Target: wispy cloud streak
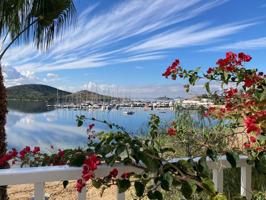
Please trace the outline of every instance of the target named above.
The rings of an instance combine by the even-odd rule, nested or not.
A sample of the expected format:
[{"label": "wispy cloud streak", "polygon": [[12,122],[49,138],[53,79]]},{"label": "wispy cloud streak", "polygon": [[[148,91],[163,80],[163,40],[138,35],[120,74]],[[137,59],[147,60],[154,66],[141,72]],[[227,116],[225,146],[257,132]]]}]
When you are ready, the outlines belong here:
[{"label": "wispy cloud streak", "polygon": [[224,51],[225,49],[240,50],[257,49],[259,49],[266,48],[266,37],[260,37],[262,38],[258,38],[249,40],[245,40],[232,43],[218,46],[217,47],[204,49],[203,51]]},{"label": "wispy cloud streak", "polygon": [[101,67],[119,63],[161,59],[165,56],[165,51],[171,49],[200,45],[205,45],[216,40],[235,33],[254,25],[256,24],[252,22],[238,22],[214,26],[211,26],[210,22],[195,23],[184,26],[183,22],[186,22],[213,8],[225,3],[228,0],[219,0],[208,2],[201,0],[181,0],[177,1],[171,0],[167,1],[163,0],[142,0],[140,1],[125,1],[117,5],[113,5],[109,10],[96,12],[98,7],[94,5],[88,8],[80,14],[79,21],[77,27],[66,32],[62,39],[57,39],[52,47],[46,53],[42,53],[34,49],[33,45],[18,46],[11,49],[4,58],[5,63],[12,65],[21,73],[26,71],[39,72],[83,68]]}]

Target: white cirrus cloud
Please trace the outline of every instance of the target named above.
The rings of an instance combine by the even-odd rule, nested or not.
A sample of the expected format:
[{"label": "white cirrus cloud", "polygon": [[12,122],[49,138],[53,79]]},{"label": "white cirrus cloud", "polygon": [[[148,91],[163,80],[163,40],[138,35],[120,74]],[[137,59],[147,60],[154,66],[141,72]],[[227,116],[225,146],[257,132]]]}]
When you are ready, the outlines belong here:
[{"label": "white cirrus cloud", "polygon": [[47,73],[46,76],[48,78],[55,79],[53,78],[58,78],[60,76],[57,74],[51,73]]},{"label": "white cirrus cloud", "polygon": [[[196,96],[202,94],[206,94],[206,90],[204,85],[206,81],[199,81],[195,86],[191,87],[189,94],[185,92],[184,85],[178,82],[173,83],[169,84],[150,84],[134,86],[135,85],[128,86],[124,86],[112,84],[92,82],[91,81],[79,87],[75,87],[76,91],[81,90],[87,90],[106,95],[117,97],[122,97],[134,99],[153,99],[157,97],[167,96],[174,98],[180,97],[181,98],[186,98]],[[211,91],[221,91],[221,83],[218,82],[211,85]]]},{"label": "white cirrus cloud", "polygon": [[258,38],[247,40],[240,41],[228,44],[226,44],[211,48],[208,48],[201,51],[224,51],[225,49],[229,50],[228,49],[236,50],[234,49],[240,50],[257,49],[261,49],[266,48],[266,37],[262,37]]},{"label": "white cirrus cloud", "polygon": [[115,4],[110,8],[103,11],[98,10],[97,5],[90,6],[80,14],[78,23],[76,27],[66,31],[62,38],[56,40],[48,52],[43,53],[34,49],[33,44],[29,44],[22,46],[15,46],[4,56],[4,62],[8,62],[17,69],[20,73],[29,75],[29,72],[50,72],[56,70],[63,70],[83,68],[91,68],[107,66],[112,64],[151,60],[156,60],[164,58],[167,50],[177,48],[201,45],[205,45],[255,25],[258,22],[238,22],[226,24],[219,24],[214,26],[208,21],[197,23],[188,21],[210,10],[227,2],[227,0],[216,0],[209,2],[201,0],[155,0],[141,0],[139,1],[124,1]]},{"label": "white cirrus cloud", "polygon": [[5,80],[9,80],[18,79],[24,76],[20,73],[13,67],[9,65],[2,65],[3,75],[5,79]]},{"label": "white cirrus cloud", "polygon": [[13,67],[9,65],[2,65],[4,80],[5,86],[8,87],[16,85],[26,84],[35,83],[37,82],[40,83],[42,82],[39,78],[35,76],[34,72],[29,71],[25,71],[21,73],[18,71]]}]

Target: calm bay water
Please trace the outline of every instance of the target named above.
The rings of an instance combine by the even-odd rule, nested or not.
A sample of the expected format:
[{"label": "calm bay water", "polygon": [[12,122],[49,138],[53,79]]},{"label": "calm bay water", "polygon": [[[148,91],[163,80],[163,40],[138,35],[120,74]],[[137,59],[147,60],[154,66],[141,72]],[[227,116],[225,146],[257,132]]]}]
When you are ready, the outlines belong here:
[{"label": "calm bay water", "polygon": [[[49,149],[51,144],[56,148],[65,148],[82,147],[86,146],[87,139],[86,130],[86,126],[82,127],[76,127],[76,115],[80,115],[83,114],[88,117],[94,117],[101,120],[105,120],[109,122],[115,123],[126,128],[127,131],[133,134],[143,134],[148,127],[148,122],[150,118],[150,114],[155,114],[161,117],[162,125],[173,119],[175,115],[174,112],[167,109],[163,110],[146,111],[140,108],[133,108],[135,109],[128,108],[108,111],[96,110],[89,111],[69,109],[59,109],[51,110],[47,109],[44,103],[32,102],[9,102],[9,112],[7,118],[7,123],[6,127],[8,147],[13,148],[14,147],[20,149],[26,146],[39,146],[43,149]],[[104,124],[96,123],[95,129],[96,131],[105,130],[111,130]],[[122,112],[131,110],[136,113],[133,115],[126,115]]]}]

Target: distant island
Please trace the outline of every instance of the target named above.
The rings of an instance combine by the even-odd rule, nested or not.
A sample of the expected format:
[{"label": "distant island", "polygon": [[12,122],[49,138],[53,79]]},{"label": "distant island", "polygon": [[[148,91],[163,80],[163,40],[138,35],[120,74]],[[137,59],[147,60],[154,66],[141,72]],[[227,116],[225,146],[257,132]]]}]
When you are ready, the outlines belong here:
[{"label": "distant island", "polygon": [[72,102],[93,101],[104,101],[119,100],[119,98],[103,95],[93,92],[85,90],[84,90],[74,93],[69,92],[58,89],[57,88],[46,85],[38,84],[24,84],[26,85],[21,85],[10,87],[7,88],[7,99],[9,100],[30,101],[37,101],[53,103],[68,102]]},{"label": "distant island", "polygon": [[156,100],[166,101],[170,100],[174,100],[174,98],[172,98],[165,96],[160,97],[156,98]]}]

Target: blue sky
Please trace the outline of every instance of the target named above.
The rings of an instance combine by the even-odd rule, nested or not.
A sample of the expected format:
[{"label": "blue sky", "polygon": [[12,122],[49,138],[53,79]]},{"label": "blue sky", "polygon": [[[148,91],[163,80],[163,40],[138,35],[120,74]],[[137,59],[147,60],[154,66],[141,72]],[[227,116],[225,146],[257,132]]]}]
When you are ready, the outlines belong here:
[{"label": "blue sky", "polygon": [[[102,0],[76,0],[76,5],[79,17],[77,26],[66,31],[61,40],[57,39],[47,52],[39,52],[30,44],[12,47],[4,58],[6,85],[9,86],[28,83],[42,83],[70,91],[77,91],[83,89],[87,89],[103,93],[129,96],[146,97],[166,95],[178,97],[184,94],[180,83],[165,79],[161,75],[165,68],[176,58],[180,58],[182,66],[190,69],[201,65],[203,70],[215,64],[217,58],[224,56],[225,52],[231,50],[237,52],[243,51],[251,55],[254,60],[248,65],[257,67],[261,71],[266,71],[266,61],[265,57],[266,45],[266,0],[256,0],[252,1],[244,0],[138,0],[114,0],[110,1]],[[198,92],[199,85],[193,92]]]}]

